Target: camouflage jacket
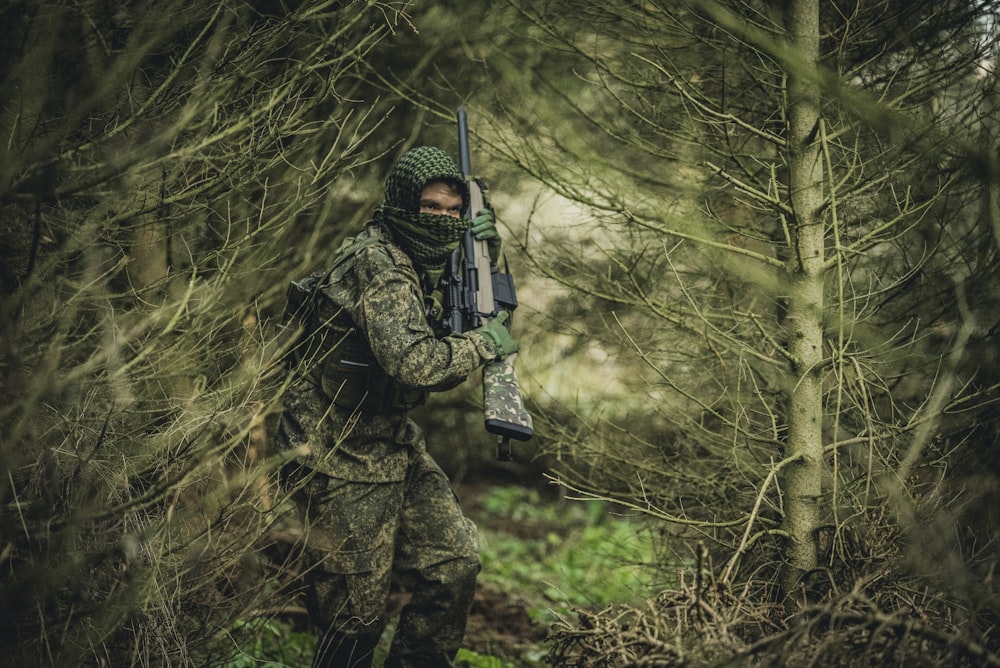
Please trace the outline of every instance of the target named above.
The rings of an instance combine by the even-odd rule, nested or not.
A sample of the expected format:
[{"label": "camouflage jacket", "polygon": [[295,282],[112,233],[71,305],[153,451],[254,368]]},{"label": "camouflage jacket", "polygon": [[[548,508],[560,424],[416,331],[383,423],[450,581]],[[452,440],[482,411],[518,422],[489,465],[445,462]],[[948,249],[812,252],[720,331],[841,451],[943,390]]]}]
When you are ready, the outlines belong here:
[{"label": "camouflage jacket", "polygon": [[402,481],[410,456],[424,447],[421,431],[407,416],[407,410],[423,402],[427,392],[447,390],[463,382],[473,371],[496,358],[495,345],[477,331],[439,336],[427,313],[424,291],[411,259],[375,226],[369,226],[350,244],[346,245],[321,289],[324,298],[317,302],[317,316],[323,323],[324,342],[315,362],[293,382],[286,394],[277,436],[279,447],[293,451],[295,459],[332,477],[365,481]]}]

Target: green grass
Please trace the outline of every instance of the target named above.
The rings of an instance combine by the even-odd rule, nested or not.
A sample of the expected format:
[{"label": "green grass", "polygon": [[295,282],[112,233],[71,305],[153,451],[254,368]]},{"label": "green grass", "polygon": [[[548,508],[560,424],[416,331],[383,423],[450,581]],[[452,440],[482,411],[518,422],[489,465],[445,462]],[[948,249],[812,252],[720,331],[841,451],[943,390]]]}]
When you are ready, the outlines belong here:
[{"label": "green grass", "polygon": [[612,602],[638,602],[649,594],[652,584],[654,556],[649,536],[634,523],[614,514],[610,506],[602,502],[544,502],[536,490],[516,487],[494,489],[482,502],[483,516],[476,519],[481,533],[483,570],[479,580],[508,592],[526,602],[533,617],[541,623],[548,623],[578,607],[601,607]]},{"label": "green grass", "polygon": [[512,662],[498,657],[480,654],[464,648],[459,650],[455,663],[458,668],[516,668],[522,665],[520,662]]},{"label": "green grass", "polygon": [[233,642],[236,647],[236,654],[228,661],[222,664],[220,668],[302,668],[310,666],[316,640],[314,635],[295,631],[291,623],[280,619],[258,619],[250,621],[240,621],[228,634],[227,642]]},{"label": "green grass", "polygon": [[[559,618],[572,615],[574,608],[599,608],[611,603],[636,603],[646,598],[652,590],[655,560],[649,536],[637,524],[615,514],[611,506],[601,502],[552,501],[543,499],[537,490],[514,486],[494,488],[476,502],[472,515],[480,530],[483,567],[479,584],[503,593],[524,606],[532,620],[544,628]],[[295,630],[290,623],[277,619],[263,619],[238,623],[223,642],[237,648],[238,654],[223,666],[227,668],[303,668],[310,665],[315,637]],[[456,664],[464,668],[512,668],[542,664],[547,648],[540,646],[521,650],[519,657],[501,656],[461,649]]]}]

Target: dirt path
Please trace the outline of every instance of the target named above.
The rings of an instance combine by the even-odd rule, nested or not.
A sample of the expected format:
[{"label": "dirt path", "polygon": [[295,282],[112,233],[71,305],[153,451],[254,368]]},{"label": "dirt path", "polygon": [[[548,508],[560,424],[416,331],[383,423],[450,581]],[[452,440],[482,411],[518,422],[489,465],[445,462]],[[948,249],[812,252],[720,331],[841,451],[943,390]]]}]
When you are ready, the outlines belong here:
[{"label": "dirt path", "polygon": [[482,655],[490,655],[512,660],[527,653],[539,654],[542,650],[547,633],[545,628],[537,624],[530,618],[527,607],[503,592],[496,591],[490,586],[480,586],[471,613],[465,637],[465,647]]},{"label": "dirt path", "polygon": [[[516,592],[493,583],[484,583],[481,579],[466,630],[464,647],[479,654],[494,656],[513,663],[526,654],[538,656],[545,653],[544,642],[548,633],[547,628],[532,619],[529,613],[529,603]],[[490,485],[459,485],[458,491],[464,511],[478,526],[524,539],[537,538],[545,533],[545,529],[523,522],[504,521],[494,516],[487,516],[482,507],[481,500],[484,495],[489,493]]]}]

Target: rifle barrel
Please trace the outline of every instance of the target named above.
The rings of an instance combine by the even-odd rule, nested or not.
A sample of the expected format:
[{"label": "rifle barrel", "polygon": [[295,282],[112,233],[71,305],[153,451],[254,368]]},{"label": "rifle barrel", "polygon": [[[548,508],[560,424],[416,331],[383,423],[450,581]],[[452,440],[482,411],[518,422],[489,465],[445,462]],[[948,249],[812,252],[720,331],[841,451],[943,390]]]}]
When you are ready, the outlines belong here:
[{"label": "rifle barrel", "polygon": [[458,129],[459,139],[459,149],[460,167],[464,176],[468,178],[472,175],[468,131],[467,112],[465,106],[459,106],[457,110]]}]

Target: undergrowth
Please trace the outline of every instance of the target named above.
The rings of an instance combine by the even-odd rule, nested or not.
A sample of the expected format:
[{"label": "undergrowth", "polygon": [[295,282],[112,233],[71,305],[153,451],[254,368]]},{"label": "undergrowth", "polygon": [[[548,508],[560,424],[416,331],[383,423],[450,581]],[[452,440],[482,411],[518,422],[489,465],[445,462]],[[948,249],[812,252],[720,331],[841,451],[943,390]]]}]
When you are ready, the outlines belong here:
[{"label": "undergrowth", "polygon": [[[535,490],[513,486],[493,488],[469,503],[467,511],[480,528],[483,569],[479,579],[481,589],[501,593],[526,612],[537,626],[547,628],[558,620],[574,615],[577,608],[603,607],[611,603],[637,603],[649,596],[653,578],[652,562],[654,557],[649,537],[626,518],[615,514],[607,503],[546,500]],[[301,668],[310,665],[316,634],[305,632],[293,621],[281,617],[241,622],[221,640],[233,654],[225,668],[265,667],[270,668]],[[510,649],[486,643],[490,650],[461,649],[455,664],[465,668],[512,668],[542,664],[549,649],[539,642],[536,646],[520,647],[515,655],[504,655]],[[465,642],[470,648],[478,640],[469,631]],[[507,622],[504,618],[489,620],[499,629]]]},{"label": "undergrowth", "polygon": [[487,586],[493,585],[524,601],[534,619],[541,623],[549,623],[578,607],[591,608],[613,602],[637,602],[648,596],[652,583],[654,555],[649,537],[634,523],[615,513],[608,504],[598,501],[577,502],[565,501],[544,502],[537,490],[518,487],[502,487],[491,491],[482,501],[482,516],[477,519],[481,537],[483,568],[479,581]]}]

